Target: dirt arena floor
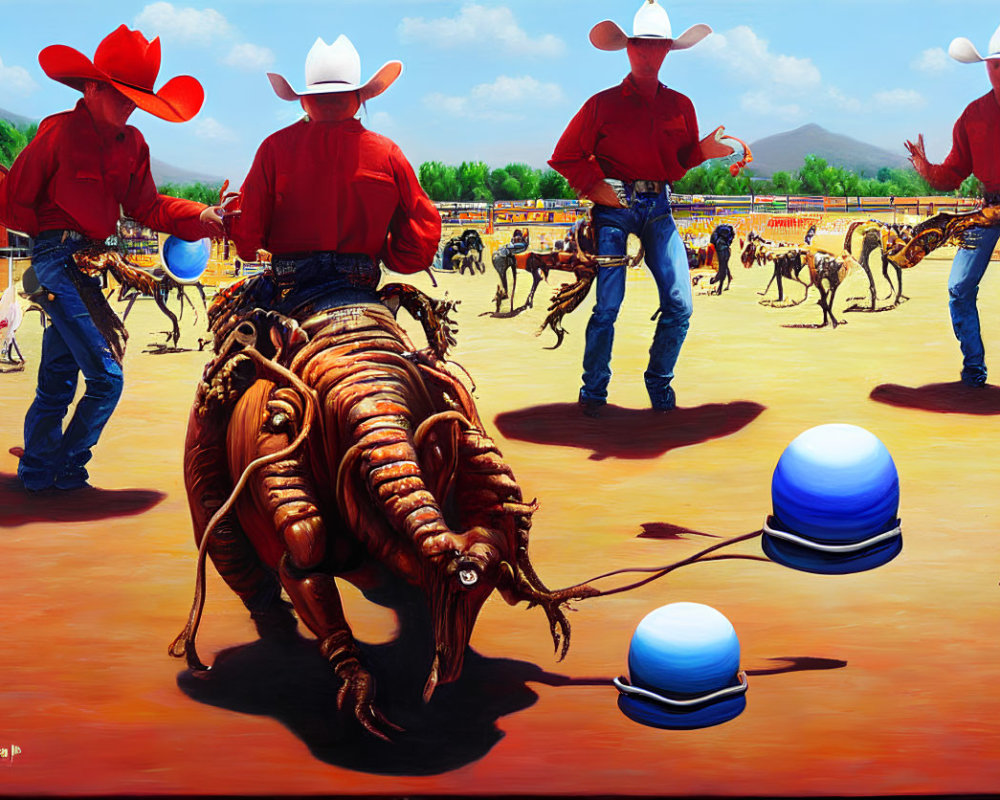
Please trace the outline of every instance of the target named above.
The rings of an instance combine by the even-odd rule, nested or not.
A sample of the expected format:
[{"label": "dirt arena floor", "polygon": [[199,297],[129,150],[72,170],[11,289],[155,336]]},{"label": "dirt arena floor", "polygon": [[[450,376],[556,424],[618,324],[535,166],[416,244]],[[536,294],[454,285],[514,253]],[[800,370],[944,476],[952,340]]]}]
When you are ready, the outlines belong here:
[{"label": "dirt arena floor", "polygon": [[[419,695],[429,664],[411,648],[407,619],[345,587],[347,614],[374,668],[383,709],[407,731],[391,746],[344,733],[332,707],[337,685],[309,643],[282,649],[258,641],[245,610],[211,569],[199,647],[203,658],[219,659],[209,679],[195,679],[166,650],[186,620],[194,588],[195,552],[180,467],[186,418],[206,353],[144,353],[165,323],[151,302],[139,303],[130,316],[125,393],[91,463],[94,491],[33,498],[21,492],[7,447],[21,444],[21,423],[32,393],[41,340],[37,316],[29,316],[17,335],[29,369],[0,376],[0,535],[3,543],[0,638],[0,794],[457,794],[853,795],[1000,793],[1000,585],[998,457],[1000,450],[1000,386],[968,391],[957,383],[961,358],[947,318],[947,256],[928,260],[905,274],[906,303],[882,313],[843,313],[849,299],[868,290],[862,274],[852,274],[837,298],[842,327],[815,329],[822,315],[813,299],[789,309],[759,303],[770,271],[733,264],[733,289],[716,298],[697,286],[692,326],[677,369],[678,410],[668,416],[649,413],[642,382],[655,305],[652,281],[643,269],[631,272],[616,338],[609,411],[600,421],[579,416],[576,404],[584,330],[592,299],[568,319],[565,345],[551,351],[552,335],[535,336],[558,275],[540,289],[535,308],[509,317],[490,317],[496,275],[439,275],[435,291],[424,274],[416,285],[461,300],[458,360],[475,379],[478,408],[527,496],[539,498],[531,538],[532,561],[548,586],[566,586],[615,568],[669,564],[723,538],[758,530],[769,511],[771,473],[786,444],[811,426],[833,422],[860,424],[884,441],[900,472],[903,552],[886,566],[857,575],[823,577],[752,559],[693,565],[635,591],[577,604],[568,658],[556,661],[543,612],[490,598],[475,629],[463,676],[422,707]],[[610,679],[625,673],[630,636],[644,614],[676,600],[709,604],[728,616],[737,631],[750,686],[743,715],[714,728],[674,732],[644,727],[621,715]],[[1000,299],[994,274],[986,276],[980,300],[988,357],[1000,376]],[[187,311],[182,344],[193,349],[203,332]],[[757,540],[737,551],[761,555]]]}]

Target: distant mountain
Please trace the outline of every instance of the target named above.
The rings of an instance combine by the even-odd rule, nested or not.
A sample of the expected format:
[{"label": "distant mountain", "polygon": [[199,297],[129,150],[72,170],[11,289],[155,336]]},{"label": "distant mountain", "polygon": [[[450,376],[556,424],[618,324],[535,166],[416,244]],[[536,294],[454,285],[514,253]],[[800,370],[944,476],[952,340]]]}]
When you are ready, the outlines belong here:
[{"label": "distant mountain", "polygon": [[21,116],[0,107],[0,118],[8,121],[17,126],[31,124],[34,120]]},{"label": "distant mountain", "polygon": [[881,167],[905,168],[910,165],[905,155],[871,145],[847,136],[833,133],[815,124],[808,124],[793,130],[769,136],[749,144],[753,155],[753,162],[748,166],[757,176],[770,177],[776,171],[794,172],[801,168],[806,155],[813,154],[822,158],[830,165],[845,168],[873,178]]},{"label": "distant mountain", "polygon": [[[174,166],[151,157],[151,170],[154,180],[158,184],[164,183],[187,184],[196,182],[210,184],[221,184],[224,180],[217,176],[212,176]],[[0,108],[0,119],[4,119],[15,125],[25,125],[37,121]]]}]

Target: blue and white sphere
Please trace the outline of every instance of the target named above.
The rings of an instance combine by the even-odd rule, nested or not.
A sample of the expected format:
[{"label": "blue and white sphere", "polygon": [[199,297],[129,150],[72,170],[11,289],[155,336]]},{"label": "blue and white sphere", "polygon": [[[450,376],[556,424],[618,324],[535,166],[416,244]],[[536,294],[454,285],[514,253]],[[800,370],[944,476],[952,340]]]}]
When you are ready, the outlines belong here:
[{"label": "blue and white sphere", "polygon": [[211,251],[211,239],[205,238],[193,241],[184,240],[174,236],[169,236],[162,245],[161,259],[165,270],[178,284],[189,284],[198,282],[208,263]]},{"label": "blue and white sphere", "polygon": [[[632,637],[628,656],[629,682],[633,686],[673,700],[686,700],[703,696],[739,685],[740,645],[733,626],[724,615],[712,607],[698,603],[678,602],[658,608],[642,619]],[[733,718],[746,707],[746,697],[741,693],[689,707],[678,707],[623,692],[619,697],[619,706],[624,713],[636,721],[656,727],[682,729],[707,727]]]},{"label": "blue and white sphere", "polygon": [[661,693],[676,694],[691,694],[706,693],[723,688],[732,683],[739,669],[740,659],[740,645],[732,624],[722,613],[707,605],[688,602],[679,602],[662,606],[645,616],[635,630],[630,645],[628,663],[630,680],[634,685]]},{"label": "blue and white sphere", "polygon": [[864,428],[848,424],[826,424],[809,429],[795,438],[784,451],[774,471],[772,482],[772,499],[774,514],[788,529],[804,536],[833,542],[861,540],[876,533],[888,522],[896,518],[899,504],[899,478],[893,460],[882,441]]},{"label": "blue and white sphere", "polygon": [[[848,424],[825,424],[807,430],[794,439],[783,452],[774,470],[771,489],[774,519],[771,527],[795,535],[815,544],[838,547],[864,542],[897,527],[900,494],[898,474],[891,455],[879,438],[863,428]],[[765,533],[764,550],[771,558],[793,568],[828,574],[855,572],[880,566],[901,551],[901,535],[860,550],[837,552],[799,544]]]}]

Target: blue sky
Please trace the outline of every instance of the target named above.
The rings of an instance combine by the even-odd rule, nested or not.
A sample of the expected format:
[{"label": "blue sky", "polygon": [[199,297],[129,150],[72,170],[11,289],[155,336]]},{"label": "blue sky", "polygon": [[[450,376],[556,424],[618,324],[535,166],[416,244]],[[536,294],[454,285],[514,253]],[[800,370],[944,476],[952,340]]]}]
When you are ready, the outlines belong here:
[{"label": "blue sky", "polygon": [[[175,126],[138,111],[130,120],[144,132],[154,157],[199,172],[242,180],[263,137],[297,119],[299,107],[276,98],[264,74],[279,71],[298,89],[304,88],[304,57],[318,35],[328,42],[345,33],[361,53],[364,80],[389,58],[404,61],[403,75],[386,93],[370,102],[362,123],[397,141],[413,164],[432,159],[455,163],[476,158],[497,167],[514,160],[542,167],[567,122],[589,95],[618,82],[629,71],[625,54],[597,51],[586,38],[593,23],[611,17],[629,33],[638,0],[339,0],[124,2],[0,1],[0,108],[36,118],[70,107],[80,95],[43,75],[36,53],[50,43],[68,44],[91,56],[102,37],[123,22],[162,39],[163,62],[157,86],[178,73],[194,74],[206,88],[206,104],[193,121]],[[715,33],[690,50],[668,54],[660,80],[693,98],[703,133],[720,124],[747,142],[810,122],[903,154],[903,140],[924,133],[931,160],[942,161],[950,146],[952,125],[967,103],[990,89],[983,64],[961,65],[945,55],[952,37],[967,36],[982,53],[1000,21],[1000,3],[994,0],[662,0],[677,35],[694,23],[708,23]]]}]

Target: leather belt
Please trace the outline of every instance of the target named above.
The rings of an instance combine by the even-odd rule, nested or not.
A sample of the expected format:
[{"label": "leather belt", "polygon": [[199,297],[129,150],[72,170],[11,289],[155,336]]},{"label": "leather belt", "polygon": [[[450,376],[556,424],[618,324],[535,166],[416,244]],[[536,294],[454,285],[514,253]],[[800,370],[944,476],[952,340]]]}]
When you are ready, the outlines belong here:
[{"label": "leather belt", "polygon": [[37,240],[53,240],[57,239],[61,242],[72,241],[81,241],[89,238],[74,230],[51,229],[39,233],[35,238]]}]

